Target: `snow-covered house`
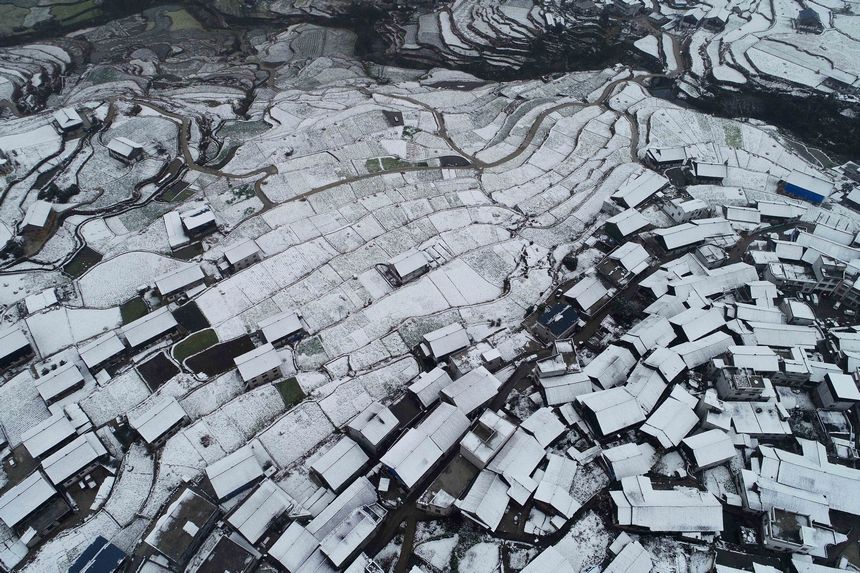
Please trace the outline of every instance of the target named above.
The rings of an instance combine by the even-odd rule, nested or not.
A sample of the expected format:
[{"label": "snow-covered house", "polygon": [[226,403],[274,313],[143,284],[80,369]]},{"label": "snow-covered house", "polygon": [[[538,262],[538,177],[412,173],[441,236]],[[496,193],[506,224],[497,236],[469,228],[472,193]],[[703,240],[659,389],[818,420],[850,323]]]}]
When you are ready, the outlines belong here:
[{"label": "snow-covered house", "polygon": [[441,367],[437,367],[430,371],[420,373],[417,379],[408,387],[408,391],[415,396],[424,408],[428,408],[439,399],[442,390],[449,385],[452,381],[451,377],[445,369]]},{"label": "snow-covered house", "polygon": [[424,357],[437,362],[456,352],[468,347],[470,343],[468,335],[465,329],[459,324],[454,323],[425,334],[419,348]]},{"label": "snow-covered house", "polygon": [[824,380],[817,385],[813,392],[813,396],[819,406],[824,409],[833,410],[849,410],[860,402],[860,390],[858,390],[857,381],[854,376],[848,374],[836,373],[829,373],[825,375]]},{"label": "snow-covered house", "polygon": [[53,208],[53,204],[47,201],[41,200],[37,200],[28,208],[22,221],[20,229],[22,233],[36,233],[51,226],[56,218],[56,212]]},{"label": "snow-covered house", "polygon": [[156,291],[160,297],[168,301],[173,300],[189,290],[203,283],[206,278],[200,266],[195,264],[166,273],[156,278],[154,282]]},{"label": "snow-covered house", "polygon": [[295,311],[286,311],[271,316],[259,322],[258,325],[263,334],[264,339],[276,347],[280,347],[286,344],[294,342],[299,339],[306,333],[300,317]]},{"label": "snow-covered house", "polygon": [[[28,519],[38,513],[41,521],[50,527],[70,512],[70,508],[61,497],[57,496],[57,490],[39,471],[35,471],[16,484],[5,491],[0,498],[0,518],[7,527],[17,530],[25,528]],[[59,512],[44,510],[53,499],[59,499],[59,504],[51,504],[51,510],[59,508]],[[50,513],[52,519],[48,519]]]},{"label": "snow-covered house", "polygon": [[229,267],[232,272],[237,272],[244,269],[261,260],[261,252],[256,242],[252,239],[247,239],[225,250],[225,259]]},{"label": "snow-covered house", "polygon": [[120,329],[130,349],[139,350],[161,338],[173,334],[179,327],[178,323],[169,309],[165,306],[127,324]]},{"label": "snow-covered house", "polygon": [[0,333],[0,369],[5,369],[21,363],[27,360],[33,356],[33,349],[29,341],[23,332],[20,329],[12,328]]},{"label": "snow-covered house", "polygon": [[294,501],[280,486],[270,479],[264,479],[259,485],[227,518],[227,522],[231,525],[250,543],[256,544],[276,522],[294,506]]},{"label": "snow-covered house", "polygon": [[132,163],[142,158],[144,151],[143,146],[131,140],[124,137],[116,137],[108,143],[107,148],[110,156],[124,163]]},{"label": "snow-covered house", "polygon": [[732,440],[727,433],[719,429],[712,429],[695,435],[684,438],[681,443],[680,450],[694,468],[699,471],[719,465],[735,457],[735,448]]},{"label": "snow-covered house", "polygon": [[388,471],[408,489],[412,489],[443,457],[462,437],[469,428],[469,420],[459,408],[446,403],[439,403],[416,427],[409,430],[382,456],[381,461]]},{"label": "snow-covered house", "polygon": [[67,133],[75,130],[83,126],[83,120],[79,113],[72,107],[66,107],[58,110],[54,113],[51,122],[55,129],[61,134]]},{"label": "snow-covered house", "polygon": [[327,486],[337,494],[347,485],[365,468],[369,461],[369,457],[356,442],[348,437],[343,437],[310,465],[310,472],[321,484]]},{"label": "snow-covered house", "polygon": [[99,336],[88,343],[78,348],[79,354],[84,363],[90,371],[94,372],[99,369],[109,365],[122,356],[126,348],[122,341],[115,332],[112,331]]},{"label": "snow-covered house", "polygon": [[592,431],[598,436],[607,436],[645,421],[645,417],[635,398],[622,386],[605,390],[582,395],[576,397],[575,404],[579,409]]},{"label": "snow-covered house", "polygon": [[24,446],[32,458],[36,460],[51,454],[77,435],[75,428],[65,415],[61,413],[56,413],[22,433],[21,438]]},{"label": "snow-covered house", "polygon": [[234,362],[244,383],[247,388],[253,388],[262,384],[273,381],[283,376],[281,369],[282,360],[278,352],[271,343],[267,343],[248,352],[234,358]]},{"label": "snow-covered house", "polygon": [[389,270],[398,284],[402,285],[417,278],[425,273],[429,270],[429,264],[427,256],[423,251],[407,251],[391,259],[388,263]]},{"label": "snow-covered house", "polygon": [[206,467],[205,473],[218,501],[224,501],[251,487],[263,478],[264,470],[251,445],[245,445],[234,452]]},{"label": "snow-covered house", "polygon": [[723,531],[723,511],[722,504],[713,494],[686,487],[679,487],[668,489],[654,489],[650,478],[642,476],[634,476],[621,479],[621,489],[609,492],[615,509],[615,520],[618,527],[654,533],[663,532],[693,533],[717,533]]},{"label": "snow-covered house", "polygon": [[401,423],[390,409],[378,402],[374,402],[356,415],[344,428],[345,433],[365,449],[369,454],[374,455],[380,453],[395,434]]},{"label": "snow-covered house", "polygon": [[64,485],[96,467],[108,454],[106,449],[94,432],[87,432],[73,440],[42,460],[42,467],[45,474],[52,483],[56,486]]},{"label": "snow-covered house", "polygon": [[509,419],[503,411],[494,412],[486,409],[460,442],[460,453],[478,469],[483,469],[501,449],[516,430],[516,424]]},{"label": "snow-covered house", "polygon": [[175,397],[164,395],[148,402],[128,414],[128,423],[143,439],[151,447],[156,447],[166,439],[171,431],[180,426],[187,418],[186,413]]},{"label": "snow-covered house", "polygon": [[42,376],[35,381],[36,388],[45,403],[49,405],[71,394],[80,389],[84,386],[84,378],[76,363],[69,363]]},{"label": "snow-covered house", "polygon": [[501,384],[497,378],[482,366],[470,371],[441,390],[442,400],[454,405],[467,416],[485,404],[496,395]]}]

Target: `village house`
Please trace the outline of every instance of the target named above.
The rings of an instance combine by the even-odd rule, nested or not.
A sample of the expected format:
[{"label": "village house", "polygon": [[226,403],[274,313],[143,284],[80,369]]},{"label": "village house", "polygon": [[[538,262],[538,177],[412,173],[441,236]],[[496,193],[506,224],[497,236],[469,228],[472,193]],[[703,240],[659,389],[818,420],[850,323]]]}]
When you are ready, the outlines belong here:
[{"label": "village house", "polygon": [[22,234],[38,233],[52,226],[56,220],[57,213],[53,208],[53,204],[47,201],[41,200],[36,200],[27,210],[24,218],[21,223],[20,230]]},{"label": "village house", "polygon": [[306,332],[299,315],[293,311],[285,311],[266,318],[258,323],[258,326],[261,331],[266,342],[278,348],[295,342],[304,336]]},{"label": "village house", "polygon": [[56,486],[63,486],[74,480],[98,466],[100,462],[108,457],[108,453],[101,441],[94,432],[87,432],[73,440],[55,452],[43,459],[41,465],[46,476]]},{"label": "village house", "polygon": [[78,347],[79,354],[86,367],[92,372],[108,367],[117,361],[122,356],[126,349],[125,345],[115,332],[112,331],[99,336],[83,346]]},{"label": "village house", "polygon": [[438,362],[444,359],[451,354],[470,346],[470,341],[468,335],[462,325],[454,323],[428,333],[423,336],[422,341],[419,345],[419,349],[422,355],[427,359]]},{"label": "village house", "polygon": [[162,444],[172,432],[188,419],[186,414],[182,407],[173,396],[160,396],[128,414],[128,424],[135,429],[149,447],[155,448]]},{"label": "village house", "polygon": [[154,280],[155,289],[159,297],[167,301],[171,301],[176,299],[183,295],[188,291],[204,282],[205,276],[200,266],[195,264],[163,274]]},{"label": "village house", "polygon": [[186,487],[174,499],[164,510],[145,537],[144,542],[166,558],[172,566],[182,569],[213,529],[219,514],[218,507],[200,494]]},{"label": "village house", "polygon": [[116,137],[109,142],[107,146],[108,151],[111,157],[127,164],[134,163],[143,157],[144,149],[141,145],[124,137]]},{"label": "village house", "polygon": [[20,329],[12,328],[0,333],[0,370],[4,371],[28,360],[34,356],[34,351],[29,341],[25,335]]},{"label": "village house", "polygon": [[247,388],[253,388],[265,383],[275,381],[283,376],[281,369],[282,360],[277,351],[271,343],[267,343],[248,352],[234,358],[234,362],[244,383]]},{"label": "village house", "polygon": [[336,493],[340,493],[343,489],[365,469],[370,459],[358,444],[348,437],[343,437],[310,465],[310,474],[322,485],[327,487]]},{"label": "village house", "polygon": [[391,259],[387,264],[389,271],[398,285],[403,285],[413,280],[426,273],[429,269],[429,264],[427,255],[422,251],[408,251]]},{"label": "village house", "polygon": [[255,454],[253,445],[248,444],[225,457],[207,466],[205,472],[207,478],[218,501],[223,502],[254,486],[264,475],[264,468]]},{"label": "village house", "polygon": [[121,328],[121,332],[130,348],[134,350],[139,350],[166,336],[170,336],[178,330],[179,325],[166,305],[127,324]]},{"label": "village house", "polygon": [[71,132],[83,126],[84,122],[81,116],[74,108],[68,107],[57,110],[52,117],[52,124],[59,134],[63,134]]},{"label": "village house", "polygon": [[230,269],[234,273],[244,269],[261,260],[261,252],[256,242],[252,239],[247,239],[225,250],[224,257]]},{"label": "village house", "polygon": [[378,402],[374,402],[356,415],[344,428],[345,433],[363,447],[369,454],[374,455],[382,452],[399,427],[400,423],[390,408],[384,406]]},{"label": "village house", "polygon": [[84,387],[84,377],[76,363],[69,363],[42,376],[35,381],[35,385],[37,390],[47,405],[49,405],[66,397]]}]

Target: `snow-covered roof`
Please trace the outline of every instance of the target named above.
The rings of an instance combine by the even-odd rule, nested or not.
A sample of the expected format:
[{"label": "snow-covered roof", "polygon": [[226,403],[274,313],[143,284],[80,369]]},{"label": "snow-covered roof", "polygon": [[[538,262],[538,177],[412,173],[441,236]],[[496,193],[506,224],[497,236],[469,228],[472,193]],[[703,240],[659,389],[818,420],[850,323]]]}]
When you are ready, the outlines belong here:
[{"label": "snow-covered roof", "polygon": [[375,531],[377,526],[388,512],[378,504],[373,505],[356,508],[337,525],[334,530],[324,537],[320,543],[320,550],[336,568],[341,568],[352,555],[361,548]]},{"label": "snow-covered roof", "polygon": [[516,426],[502,411],[496,412],[488,409],[483,412],[475,426],[464,436],[460,443],[460,450],[470,455],[482,464],[477,467],[483,468],[503,446],[516,430]]},{"label": "snow-covered roof", "polygon": [[658,173],[646,169],[637,175],[629,178],[611,195],[612,199],[628,208],[634,208],[662,189],[669,185],[669,180]]},{"label": "snow-covered roof", "polygon": [[245,260],[259,254],[260,250],[254,239],[247,239],[225,250],[225,258],[228,263],[232,265]]},{"label": "snow-covered roof", "polygon": [[781,404],[772,400],[765,402],[727,401],[723,402],[723,415],[730,418],[732,426],[737,434],[746,434],[753,437],[792,436],[792,430],[788,420],[788,416]]},{"label": "snow-covered roof", "polygon": [[524,420],[520,426],[524,430],[533,436],[542,447],[546,448],[555,440],[565,432],[566,428],[554,413],[552,407],[542,407],[533,413]]},{"label": "snow-covered roof", "polygon": [[78,349],[80,357],[89,369],[93,369],[113,357],[119,354],[125,350],[125,346],[115,332],[111,331],[100,336]]},{"label": "snow-covered roof", "polygon": [[832,393],[834,398],[838,401],[860,401],[860,390],[858,390],[857,383],[852,375],[847,374],[835,373],[829,373],[825,376],[825,380]]},{"label": "snow-covered roof", "polygon": [[623,211],[614,216],[607,219],[607,224],[615,225],[623,237],[628,236],[648,226],[650,223],[638,210],[630,208]]},{"label": "snow-covered roof", "polygon": [[55,370],[50,372],[35,381],[35,385],[37,390],[45,402],[50,402],[58,396],[69,390],[85,380],[76,363],[69,363]]},{"label": "snow-covered roof", "polygon": [[58,110],[53,114],[53,118],[61,130],[65,131],[77,128],[83,124],[83,120],[77,111],[73,108],[69,107],[65,107]]},{"label": "snow-covered roof", "polygon": [[443,398],[455,405],[467,415],[495,396],[501,384],[499,380],[484,367],[481,366],[470,371],[441,390]]},{"label": "snow-covered roof", "polygon": [[727,349],[731,356],[733,365],[739,368],[748,368],[760,373],[769,372],[775,372],[779,371],[779,358],[773,350],[767,346],[754,346],[750,345],[738,346],[733,345]]},{"label": "snow-covered roof", "polygon": [[707,467],[727,461],[735,456],[735,448],[732,440],[727,433],[719,429],[712,429],[692,436],[686,437],[682,442],[692,457],[692,461],[697,468]]},{"label": "snow-covered roof", "polygon": [[129,158],[134,154],[136,150],[142,150],[143,148],[141,145],[131,140],[124,137],[116,137],[109,142],[107,146],[108,150],[121,156],[122,157]]},{"label": "snow-covered roof", "polygon": [[632,327],[621,337],[621,341],[631,345],[639,356],[643,356],[653,349],[658,348],[666,347],[676,338],[676,334],[672,326],[668,320],[658,315],[647,315],[645,318],[637,323]]},{"label": "snow-covered roof", "polygon": [[740,223],[759,224],[761,221],[761,214],[756,208],[731,205],[725,205],[725,216],[727,220]]},{"label": "snow-covered roof", "polygon": [[258,376],[281,366],[282,361],[280,356],[277,351],[271,343],[267,343],[248,352],[234,358],[234,361],[242,378],[246,382],[250,381]]},{"label": "snow-covered roof", "polygon": [[378,402],[374,402],[357,414],[347,425],[348,430],[355,432],[375,448],[396,431],[399,425],[399,421],[392,411]]},{"label": "snow-covered roof", "polygon": [[424,407],[428,407],[438,400],[441,392],[448,385],[453,381],[445,368],[437,367],[429,372],[419,374],[418,378],[408,388],[419,400]]},{"label": "snow-covered roof", "polygon": [[649,417],[640,429],[644,433],[651,436],[666,450],[677,446],[699,422],[699,418],[691,407],[687,404],[670,396]]},{"label": "snow-covered roof", "polygon": [[453,323],[424,335],[423,340],[429,347],[433,358],[438,359],[443,358],[454,352],[462,349],[468,347],[470,343],[468,335],[462,325]]},{"label": "snow-covered roof", "polygon": [[205,472],[210,483],[216,495],[219,500],[225,499],[263,476],[263,468],[250,445],[246,445],[236,451],[206,467]]},{"label": "snow-covered roof", "polygon": [[337,492],[350,480],[363,469],[370,459],[357,443],[347,437],[343,437],[319,458],[311,464],[310,469],[318,475],[330,489]]},{"label": "snow-covered roof", "polygon": [[182,224],[182,221],[178,212],[173,211],[164,214],[162,218],[166,229],[169,245],[173,250],[178,249],[189,244],[191,240]]},{"label": "snow-covered roof", "polygon": [[53,210],[53,204],[43,200],[36,200],[27,210],[25,216],[22,222],[22,228],[33,227],[42,228],[47,224]]},{"label": "snow-covered roof", "polygon": [[817,329],[811,327],[796,325],[764,323],[762,322],[749,322],[749,327],[753,330],[757,344],[776,347],[793,347],[797,346],[811,348],[815,347],[820,339],[820,335]]},{"label": "snow-covered roof", "polygon": [[522,429],[518,429],[511,437],[489,464],[487,468],[507,478],[514,477],[520,479],[529,479],[533,472],[545,457],[546,451],[534,437]]},{"label": "snow-covered roof", "polygon": [[667,228],[657,229],[653,232],[661,238],[667,251],[692,245],[710,238],[725,235],[733,235],[734,231],[727,220],[720,218],[711,218],[696,220]]},{"label": "snow-covered roof", "polygon": [[609,492],[616,507],[617,522],[622,526],[632,526],[655,532],[720,532],[723,528],[723,508],[719,500],[709,492],[704,492],[690,488],[679,488],[664,490],[654,490],[650,478],[642,476],[636,476],[621,479],[622,490]]},{"label": "snow-covered roof", "polygon": [[245,499],[226,520],[250,542],[255,545],[266,532],[273,521],[292,507],[294,502],[276,483],[269,479],[264,479],[256,489]]},{"label": "snow-covered roof", "polygon": [[653,446],[647,443],[637,444],[630,442],[603,450],[602,454],[606,462],[611,468],[615,480],[637,475],[643,475],[650,471],[657,459],[656,452]]},{"label": "snow-covered roof", "polygon": [[592,413],[597,425],[594,429],[604,436],[629,427],[644,421],[645,417],[635,398],[623,387],[616,387],[605,390],[578,396],[575,401]]},{"label": "snow-covered roof", "polygon": [[725,164],[694,161],[693,166],[695,174],[698,177],[720,179],[724,179],[727,175],[727,167]]},{"label": "snow-covered roof", "polygon": [[313,519],[306,526],[307,530],[318,539],[323,539],[330,533],[349,515],[356,509],[363,506],[373,504],[377,502],[376,490],[366,477],[362,476],[355,480]]},{"label": "snow-covered roof", "polygon": [[211,224],[215,223],[215,215],[208,205],[204,205],[199,207],[180,213],[180,218],[183,225],[189,232],[205,227]]},{"label": "snow-covered roof", "polygon": [[58,304],[58,301],[55,288],[48,288],[37,293],[29,295],[25,299],[25,304],[28,314],[32,314],[39,311],[52,306]]},{"label": "snow-covered roof", "polygon": [[422,251],[408,251],[398,255],[390,260],[389,265],[400,278],[404,277],[425,267],[429,264],[426,254]]},{"label": "snow-covered roof", "polygon": [[637,541],[632,541],[626,545],[622,549],[604,570],[603,573],[650,573],[653,567],[653,563],[650,555],[646,549]]},{"label": "snow-covered roof", "polygon": [[61,484],[103,456],[108,453],[97,436],[92,432],[86,432],[43,460],[42,467],[46,475],[55,486]]},{"label": "snow-covered roof", "polygon": [[495,531],[500,523],[508,506],[509,498],[507,494],[508,486],[498,474],[488,470],[482,470],[463,499],[455,502],[460,511],[491,531]]},{"label": "snow-covered roof", "polygon": [[293,522],[289,526],[268,551],[269,555],[280,563],[289,573],[297,573],[302,566],[318,548],[319,542],[306,528],[297,522]]},{"label": "snow-covered roof", "polygon": [[519,573],[544,573],[548,572],[557,573],[578,573],[579,567],[575,568],[561,552],[553,546],[550,546],[545,549]]},{"label": "snow-covered roof", "polygon": [[709,309],[691,308],[669,319],[669,322],[682,332],[688,341],[694,341],[724,326],[725,322],[722,309],[714,307]]},{"label": "snow-covered roof", "polygon": [[805,213],[806,209],[801,206],[786,202],[758,201],[756,204],[759,211],[763,217],[780,218],[794,218],[799,217]]},{"label": "snow-covered roof", "polygon": [[583,368],[583,372],[604,389],[610,388],[619,384],[626,379],[627,375],[636,363],[636,358],[626,347],[611,344]]},{"label": "snow-covered roof", "polygon": [[736,303],[735,318],[749,322],[760,322],[778,324],[785,322],[785,318],[781,310],[776,307],[767,307],[745,303]]},{"label": "snow-covered roof", "polygon": [[126,340],[131,348],[135,348],[144,344],[169,332],[179,325],[167,306],[158,309],[122,327],[121,331]]},{"label": "snow-covered roof", "polygon": [[200,266],[195,264],[173,271],[164,274],[156,278],[154,282],[157,289],[161,296],[168,296],[172,294],[183,290],[190,286],[198,283],[204,280],[205,276]]},{"label": "snow-covered roof", "polygon": [[591,392],[593,391],[591,379],[584,372],[578,371],[559,376],[541,377],[538,381],[543,390],[548,406],[554,406],[571,402],[579,395]]},{"label": "snow-covered roof", "polygon": [[587,312],[594,306],[611,294],[596,276],[588,276],[578,282],[565,292],[563,296],[575,302],[579,306],[582,311]]},{"label": "snow-covered roof", "polygon": [[626,270],[634,275],[643,272],[648,266],[650,259],[650,254],[641,244],[630,241],[623,244],[608,255],[609,258],[615,260]]},{"label": "snow-covered roof", "polygon": [[285,311],[266,318],[258,323],[258,327],[262,330],[265,340],[270,343],[274,343],[284,338],[292,335],[302,330],[303,326],[299,315],[294,311]]},{"label": "snow-covered roof", "polygon": [[29,346],[30,342],[21,330],[15,328],[11,328],[5,332],[0,333],[0,358],[5,358],[12,355],[20,350]]},{"label": "snow-covered roof", "polygon": [[0,498],[0,518],[8,527],[12,528],[50,499],[56,494],[56,490],[51,484],[40,472],[36,471],[31,474],[18,483],[7,490]]},{"label": "snow-covered roof", "polygon": [[731,336],[723,332],[715,332],[693,342],[686,342],[669,348],[677,353],[688,367],[692,369],[704,364],[710,360],[726,351],[734,342]]},{"label": "snow-covered roof", "polygon": [[465,414],[455,406],[441,402],[428,416],[414,428],[407,431],[381,458],[381,462],[393,471],[408,488],[413,487],[452,446],[459,441],[469,428],[469,421]]},{"label": "snow-covered roof", "polygon": [[659,163],[669,163],[686,161],[687,155],[685,147],[681,146],[674,146],[676,147],[652,148],[647,150],[646,153],[650,158]]},{"label": "snow-covered roof", "polygon": [[138,410],[128,414],[129,425],[137,431],[146,442],[151,444],[184,419],[186,414],[182,407],[174,397],[163,395]]},{"label": "snow-covered roof", "polygon": [[668,348],[656,348],[644,361],[645,364],[659,371],[666,381],[671,381],[686,368],[686,366],[680,356],[674,351]]},{"label": "snow-covered roof", "polygon": [[32,457],[36,459],[76,434],[75,428],[64,414],[58,412],[22,433],[21,438],[24,446]]},{"label": "snow-covered roof", "polygon": [[786,178],[784,183],[795,186],[825,198],[831,194],[834,188],[833,183],[821,177],[795,170],[794,169]]}]

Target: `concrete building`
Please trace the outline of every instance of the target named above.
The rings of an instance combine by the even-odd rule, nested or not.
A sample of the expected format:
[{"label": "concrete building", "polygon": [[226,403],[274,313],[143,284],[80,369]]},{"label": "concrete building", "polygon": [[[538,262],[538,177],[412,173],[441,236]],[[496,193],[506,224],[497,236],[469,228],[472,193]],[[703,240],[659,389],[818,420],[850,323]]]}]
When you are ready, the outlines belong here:
[{"label": "concrete building", "polygon": [[225,259],[229,267],[232,272],[237,272],[244,269],[261,260],[261,252],[256,242],[252,239],[248,239],[225,250]]},{"label": "concrete building", "polygon": [[282,360],[277,351],[271,343],[267,343],[233,359],[247,388],[253,388],[262,384],[276,380],[283,376],[281,369]]}]

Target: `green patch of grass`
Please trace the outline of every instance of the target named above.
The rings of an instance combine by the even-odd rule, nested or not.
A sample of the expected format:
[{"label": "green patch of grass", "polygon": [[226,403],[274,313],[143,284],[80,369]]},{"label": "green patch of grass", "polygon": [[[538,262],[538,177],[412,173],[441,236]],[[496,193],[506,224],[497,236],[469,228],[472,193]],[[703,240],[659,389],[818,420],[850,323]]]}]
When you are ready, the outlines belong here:
[{"label": "green patch of grass", "polygon": [[190,13],[183,9],[179,9],[177,10],[165,12],[165,15],[169,17],[172,23],[170,29],[172,32],[184,30],[198,30],[203,28],[200,24]]},{"label": "green patch of grass", "polygon": [[371,173],[375,173],[389,171],[394,171],[399,169],[415,167],[427,167],[427,162],[417,162],[415,163],[404,161],[394,157],[381,157],[379,158],[373,158],[366,160],[366,168]]},{"label": "green patch of grass", "polygon": [[295,376],[274,384],[279,392],[288,409],[289,408],[301,402],[305,398],[305,394],[301,388]]},{"label": "green patch of grass", "polygon": [[148,314],[149,310],[144,300],[139,297],[135,297],[122,304],[120,308],[123,324],[127,324]]},{"label": "green patch of grass", "polygon": [[104,256],[87,246],[85,246],[62,268],[65,273],[73,278],[78,278],[84,274],[87,270],[101,261]]},{"label": "green patch of grass", "polygon": [[95,0],[84,0],[84,1],[70,4],[58,3],[52,6],[51,11],[54,17],[58,20],[64,23],[73,22],[80,17],[86,12],[97,8]]},{"label": "green patch of grass", "polygon": [[178,343],[173,348],[172,353],[175,359],[180,362],[193,355],[213,346],[219,342],[215,331],[211,329],[208,329],[196,332]]},{"label": "green patch of grass", "polygon": [[729,124],[724,126],[724,129],[726,142],[729,147],[737,149],[743,148],[743,140],[742,133],[739,127],[735,125]]},{"label": "green patch of grass", "polygon": [[231,205],[251,198],[255,196],[253,185],[248,184],[232,188],[228,191],[232,194],[225,199],[225,203]]}]

